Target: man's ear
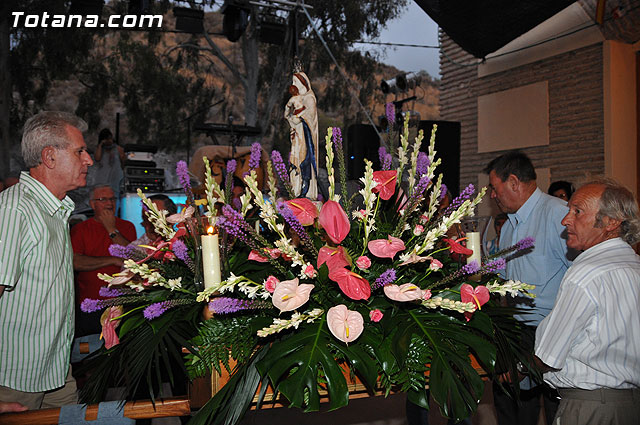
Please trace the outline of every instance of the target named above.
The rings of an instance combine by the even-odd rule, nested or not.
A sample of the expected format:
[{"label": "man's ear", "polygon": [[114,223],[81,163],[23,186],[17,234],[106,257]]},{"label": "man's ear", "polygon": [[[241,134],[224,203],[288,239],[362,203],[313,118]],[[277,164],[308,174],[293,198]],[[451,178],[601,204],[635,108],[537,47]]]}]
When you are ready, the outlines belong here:
[{"label": "man's ear", "polygon": [[621,220],[612,218],[605,215],[602,219],[603,228],[608,232],[612,232],[618,230],[619,230],[620,227],[622,222]]},{"label": "man's ear", "polygon": [[515,175],[511,173],[508,177],[506,182],[511,190],[516,191],[519,186],[520,182],[519,178]]},{"label": "man's ear", "polygon": [[47,168],[52,169],[55,167],[56,153],[56,148],[52,146],[46,146],[41,152],[41,161]]}]

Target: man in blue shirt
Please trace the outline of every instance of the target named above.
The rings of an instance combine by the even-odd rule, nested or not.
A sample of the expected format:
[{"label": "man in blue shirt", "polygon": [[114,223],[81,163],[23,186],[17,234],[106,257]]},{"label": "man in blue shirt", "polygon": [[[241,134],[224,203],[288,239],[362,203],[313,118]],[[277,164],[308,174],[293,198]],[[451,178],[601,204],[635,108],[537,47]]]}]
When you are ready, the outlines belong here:
[{"label": "man in blue shirt", "polygon": [[[565,240],[562,236],[564,228],[560,223],[568,211],[566,202],[543,193],[537,186],[535,170],[529,158],[521,152],[513,151],[492,160],[484,170],[489,176],[491,192],[491,197],[508,218],[502,228],[499,243],[500,249],[508,247],[526,237],[535,237],[535,247],[529,252],[509,260],[503,277],[535,285],[535,298],[517,298],[514,306],[527,311],[516,318],[535,328],[539,323],[552,309],[560,283],[571,262]],[[557,398],[548,387],[541,385],[532,387],[528,378],[521,383],[520,404],[498,389],[494,389],[494,400],[500,425],[514,424],[535,425],[538,420],[540,405],[540,395],[543,395],[547,423],[551,423],[557,408]]]}]

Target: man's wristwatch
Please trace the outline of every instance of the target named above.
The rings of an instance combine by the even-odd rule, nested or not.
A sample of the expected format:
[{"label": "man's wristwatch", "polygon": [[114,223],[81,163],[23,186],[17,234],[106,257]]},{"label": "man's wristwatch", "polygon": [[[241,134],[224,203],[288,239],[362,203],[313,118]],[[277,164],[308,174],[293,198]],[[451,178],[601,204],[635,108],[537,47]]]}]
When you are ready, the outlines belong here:
[{"label": "man's wristwatch", "polygon": [[111,233],[109,235],[110,238],[112,239],[116,237],[120,232],[117,229],[115,230]]}]

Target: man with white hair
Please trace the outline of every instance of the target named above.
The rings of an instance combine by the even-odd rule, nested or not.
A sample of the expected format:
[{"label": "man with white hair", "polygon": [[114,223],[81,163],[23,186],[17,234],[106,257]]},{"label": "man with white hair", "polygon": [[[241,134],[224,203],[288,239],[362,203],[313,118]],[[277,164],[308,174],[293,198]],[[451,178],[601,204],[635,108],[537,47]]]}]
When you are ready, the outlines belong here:
[{"label": "man with white hair", "polygon": [[22,154],[29,172],[22,172],[18,183],[0,194],[0,403],[18,402],[32,409],[46,408],[77,403],[76,385],[72,375],[69,360],[74,331],[74,303],[73,258],[68,229],[68,219],[75,205],[66,192],[85,185],[88,168],[93,164],[81,132],[86,130],[86,123],[72,114],[46,111],[30,118],[23,127]]},{"label": "man with white hair", "polygon": [[640,416],[640,258],[631,247],[640,240],[640,221],[637,202],[627,189],[612,181],[604,180],[586,184],[576,191],[569,201],[569,211],[562,221],[568,232],[567,246],[582,251],[565,274],[553,310],[537,327],[535,347],[536,361],[545,373],[545,381],[557,388],[562,399],[554,421],[556,425],[618,424],[625,425],[637,424]]}]

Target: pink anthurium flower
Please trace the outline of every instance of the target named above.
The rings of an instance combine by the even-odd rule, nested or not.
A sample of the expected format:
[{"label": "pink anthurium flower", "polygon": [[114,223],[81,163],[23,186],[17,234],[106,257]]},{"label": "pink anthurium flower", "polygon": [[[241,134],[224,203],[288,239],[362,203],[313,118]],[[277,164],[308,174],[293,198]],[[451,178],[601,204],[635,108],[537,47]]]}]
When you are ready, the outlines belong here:
[{"label": "pink anthurium flower", "polygon": [[192,216],[195,211],[194,207],[193,206],[189,206],[187,207],[182,209],[180,213],[170,215],[166,219],[167,222],[172,224],[181,223]]},{"label": "pink anthurium flower", "polygon": [[423,298],[424,292],[416,285],[412,283],[406,283],[401,285],[396,285],[392,284],[384,286],[383,290],[386,296],[394,301],[405,302],[417,300]]},{"label": "pink anthurium flower", "polygon": [[114,274],[114,278],[109,282],[108,287],[120,285],[125,283],[132,279],[134,277],[134,273],[133,273],[127,269],[127,270]]},{"label": "pink anthurium flower", "polygon": [[377,185],[373,189],[373,193],[379,193],[381,198],[384,200],[389,200],[395,191],[396,182],[397,178],[397,170],[388,170],[386,171],[373,171],[373,178]]},{"label": "pink anthurium flower", "polygon": [[474,251],[465,247],[460,244],[461,241],[466,239],[467,238],[463,238],[456,240],[444,238],[442,240],[448,244],[449,245],[449,249],[451,253],[456,253],[464,255],[472,255]]},{"label": "pink anthurium flower", "polygon": [[289,200],[285,202],[292,211],[300,223],[304,226],[312,225],[318,216],[318,212],[317,208],[313,202],[306,198],[296,198],[298,199]]},{"label": "pink anthurium flower", "polygon": [[331,241],[337,244],[341,243],[348,234],[350,230],[350,223],[346,214],[339,203],[334,201],[328,201],[323,204],[319,217],[319,223],[326,232]]},{"label": "pink anthurium flower", "polygon": [[300,279],[296,278],[295,279],[278,283],[273,293],[272,298],[273,305],[282,312],[294,310],[303,305],[309,300],[310,293],[315,286],[311,284],[298,284],[299,280]]},{"label": "pink anthurium flower", "polygon": [[346,343],[356,340],[361,334],[364,328],[364,320],[360,312],[348,310],[346,306],[342,304],[329,308],[327,315],[327,321],[330,332],[338,339]]},{"label": "pink anthurium flower", "polygon": [[367,246],[370,252],[375,256],[381,258],[389,258],[393,259],[397,252],[404,250],[405,248],[404,242],[400,239],[389,235],[388,239],[381,239],[369,241]]},{"label": "pink anthurium flower", "polygon": [[329,274],[329,278],[337,283],[344,294],[350,298],[356,300],[365,300],[369,298],[371,294],[371,287],[368,281],[363,278],[359,275],[343,267],[332,270]]},{"label": "pink anthurium flower", "polygon": [[317,264],[318,270],[322,264],[326,263],[330,273],[335,269],[345,267],[350,265],[347,254],[345,250],[342,246],[334,247],[325,246],[319,249]]},{"label": "pink anthurium flower", "polygon": [[[481,310],[481,306],[488,302],[490,298],[490,294],[488,289],[484,286],[478,286],[474,288],[471,284],[462,284],[460,290],[461,297],[461,301],[465,303],[473,302]],[[466,312],[465,315],[467,321],[469,321],[473,314],[473,313]]]},{"label": "pink anthurium flower", "polygon": [[249,254],[248,259],[249,260],[255,261],[263,263],[269,261],[268,258],[262,255],[255,250],[251,250]]},{"label": "pink anthurium flower", "polygon": [[109,349],[116,345],[120,342],[117,334],[115,330],[120,323],[120,319],[113,320],[123,314],[123,310],[122,306],[113,306],[106,309],[104,313],[101,315],[100,322],[102,326],[102,330],[101,337],[103,337],[105,341],[105,348]]}]

